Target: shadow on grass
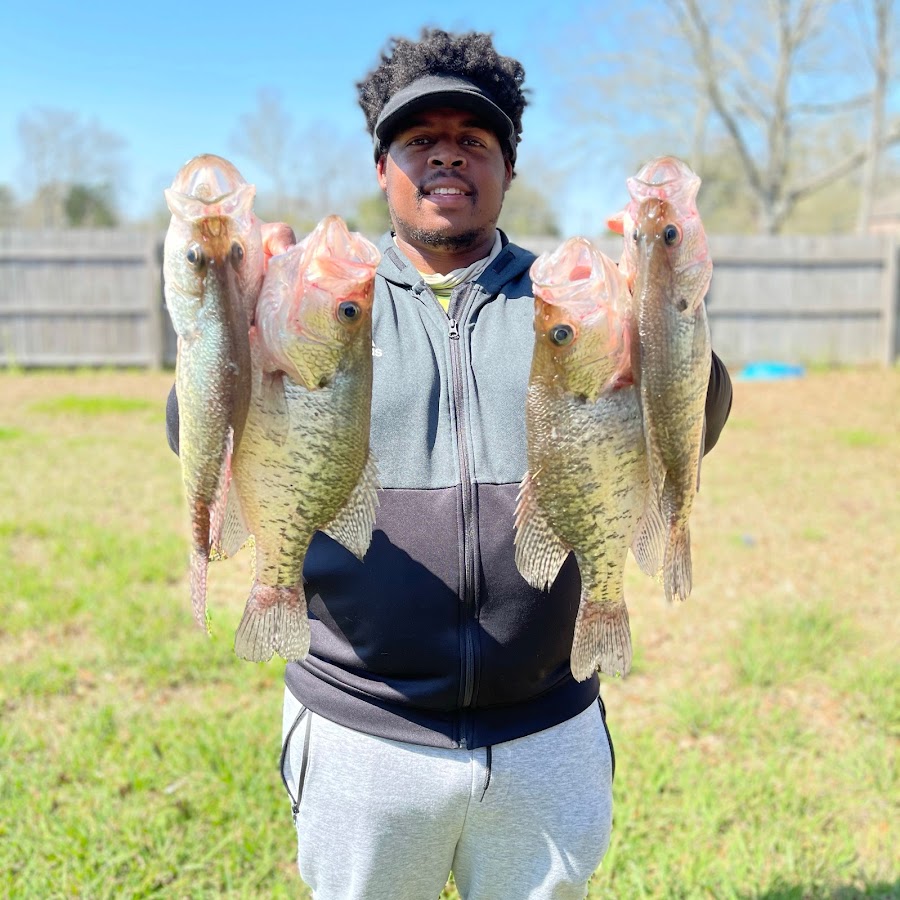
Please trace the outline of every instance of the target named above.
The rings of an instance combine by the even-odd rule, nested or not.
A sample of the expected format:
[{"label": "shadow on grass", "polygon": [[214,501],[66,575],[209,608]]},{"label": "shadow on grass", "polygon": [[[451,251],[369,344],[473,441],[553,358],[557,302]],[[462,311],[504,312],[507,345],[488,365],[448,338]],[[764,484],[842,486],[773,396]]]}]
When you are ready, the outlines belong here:
[{"label": "shadow on grass", "polygon": [[746,895],[745,900],[900,900],[900,880],[893,883],[874,883],[861,888],[848,886],[833,888],[782,885],[760,894]]}]

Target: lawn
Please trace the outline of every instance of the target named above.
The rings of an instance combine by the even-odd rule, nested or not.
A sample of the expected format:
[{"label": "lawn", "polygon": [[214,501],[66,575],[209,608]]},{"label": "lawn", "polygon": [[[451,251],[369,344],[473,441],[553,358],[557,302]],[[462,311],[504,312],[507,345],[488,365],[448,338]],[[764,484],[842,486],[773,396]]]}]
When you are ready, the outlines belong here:
[{"label": "lawn", "polygon": [[[636,654],[633,675],[602,684],[617,752],[614,835],[608,855],[591,883],[591,898],[900,898],[900,719],[897,605],[900,577],[900,370],[819,371],[792,382],[736,384],[734,410],[716,450],[704,460],[692,524],[695,590],[686,605],[666,607],[660,586],[629,567],[627,590]],[[0,375],[0,894],[12,897],[307,897],[294,867],[295,845],[290,812],[277,771],[283,662],[255,665],[236,660],[230,646],[249,583],[249,561],[241,557],[211,567],[211,640],[192,624],[187,587],[187,520],[178,464],[164,442],[163,411],[171,373],[81,372]]]}]

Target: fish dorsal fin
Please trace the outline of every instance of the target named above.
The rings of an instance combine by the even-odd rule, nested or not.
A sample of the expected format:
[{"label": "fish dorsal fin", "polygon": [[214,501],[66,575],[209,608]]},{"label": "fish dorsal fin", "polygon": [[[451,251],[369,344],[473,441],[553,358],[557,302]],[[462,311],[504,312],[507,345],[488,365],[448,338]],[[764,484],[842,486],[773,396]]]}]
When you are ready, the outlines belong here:
[{"label": "fish dorsal fin", "polygon": [[378,476],[376,463],[370,451],[360,478],[345,504],[336,516],[323,531],[351,551],[361,561],[370,545],[377,504]]},{"label": "fish dorsal fin", "polygon": [[521,484],[515,515],[515,560],[520,573],[531,586],[544,590],[548,589],[555,580],[570,551],[555,534],[535,498],[533,482],[530,473],[526,472]]},{"label": "fish dorsal fin", "polygon": [[662,567],[667,537],[665,526],[658,500],[652,491],[648,491],[644,509],[636,530],[631,546],[632,552],[641,570],[647,575],[656,576]]}]

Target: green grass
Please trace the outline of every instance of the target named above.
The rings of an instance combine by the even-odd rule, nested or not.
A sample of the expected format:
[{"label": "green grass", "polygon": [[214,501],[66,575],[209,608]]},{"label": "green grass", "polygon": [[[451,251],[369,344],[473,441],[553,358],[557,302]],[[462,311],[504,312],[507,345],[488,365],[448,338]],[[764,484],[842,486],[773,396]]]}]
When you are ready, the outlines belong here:
[{"label": "green grass", "polygon": [[[627,679],[604,679],[602,687],[617,754],[614,831],[609,852],[590,887],[590,897],[767,900],[899,898],[900,700],[895,603],[900,571],[897,453],[900,368],[886,372],[821,372],[787,385],[736,385],[736,419],[703,465],[702,486],[691,521],[695,591],[684,605],[667,607],[659,584],[630,567],[625,581],[637,664]],[[187,588],[187,522],[177,461],[164,444],[164,402],[173,375],[126,372],[2,374],[0,514],[0,896],[18,898],[308,898],[295,869],[296,848],[290,811],[277,771],[283,663],[252,665],[236,659],[230,645],[250,581],[245,555],[210,567],[211,638],[192,625]],[[458,897],[451,882],[443,897]]]},{"label": "green grass", "polygon": [[150,402],[144,399],[113,395],[85,396],[74,394],[68,394],[34,403],[31,407],[32,412],[86,416],[117,414],[139,411],[144,411],[154,408]]},{"label": "green grass", "polygon": [[867,429],[859,428],[853,429],[841,429],[836,432],[835,436],[839,442],[848,447],[853,448],[860,448],[875,447],[883,445],[884,441],[883,436]]},{"label": "green grass", "polygon": [[827,671],[838,656],[852,652],[852,637],[844,619],[826,606],[816,606],[809,609],[782,608],[771,604],[756,608],[748,615],[729,655],[739,683],[764,688],[793,681],[810,672]]}]

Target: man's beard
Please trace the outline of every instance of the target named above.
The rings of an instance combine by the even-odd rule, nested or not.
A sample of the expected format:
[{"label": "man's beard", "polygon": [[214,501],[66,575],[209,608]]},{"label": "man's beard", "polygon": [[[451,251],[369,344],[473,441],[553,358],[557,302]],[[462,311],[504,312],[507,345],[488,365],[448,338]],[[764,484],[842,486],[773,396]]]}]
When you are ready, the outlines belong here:
[{"label": "man's beard", "polygon": [[435,229],[425,229],[409,225],[409,223],[401,222],[404,231],[413,241],[432,248],[448,250],[464,250],[475,245],[483,236],[483,229],[472,229],[459,233],[448,233]]},{"label": "man's beard", "polygon": [[[485,237],[486,227],[468,229],[462,232],[455,233],[433,228],[423,228],[406,221],[398,216],[389,202],[389,213],[393,222],[413,241],[425,246],[437,249],[456,251],[464,250],[474,246]],[[417,193],[417,201],[421,201],[426,196],[420,189]],[[496,225],[496,219],[493,224]]]}]

